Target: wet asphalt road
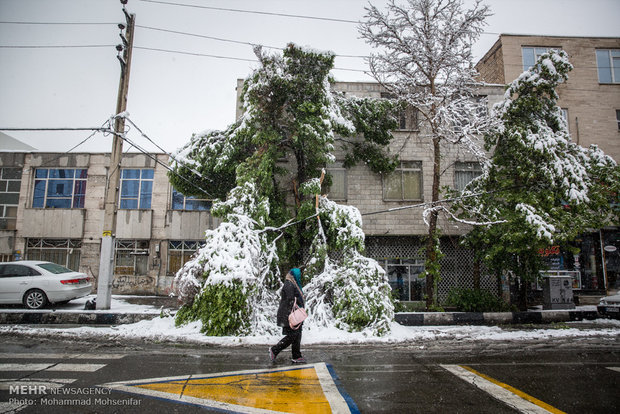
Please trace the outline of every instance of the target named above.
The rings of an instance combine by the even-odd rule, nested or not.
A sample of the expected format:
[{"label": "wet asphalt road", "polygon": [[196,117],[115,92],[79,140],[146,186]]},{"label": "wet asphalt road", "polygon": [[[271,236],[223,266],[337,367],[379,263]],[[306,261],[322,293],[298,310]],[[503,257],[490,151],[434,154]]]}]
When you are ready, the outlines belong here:
[{"label": "wet asphalt road", "polygon": [[[456,341],[438,341],[408,345],[354,346],[350,345],[305,347],[304,353],[309,362],[324,362],[330,365],[337,376],[343,392],[351,398],[360,413],[510,413],[519,412],[497,398],[467,382],[445,369],[445,365],[467,366],[495,380],[536,398],[554,408],[567,413],[611,413],[620,411],[620,344],[618,338],[602,338],[592,337],[537,341],[513,341],[486,343],[460,343]],[[0,375],[7,385],[13,378],[70,377],[77,380],[66,387],[73,389],[97,389],[97,385],[117,381],[272,368],[265,347],[236,347],[232,348],[146,343],[137,341],[107,343],[90,340],[78,343],[52,339],[45,339],[2,335],[0,363],[6,365]],[[31,406],[22,407],[20,413],[60,413],[167,412],[171,413],[216,412],[199,407],[148,397],[141,397],[110,390],[104,396],[107,405],[94,404],[92,395],[55,396],[60,399],[72,399],[72,405],[42,404],[41,396],[36,394],[17,395],[5,387],[0,390],[0,404],[16,398]],[[47,361],[44,356],[58,353],[74,355],[84,354],[106,356],[111,358],[97,360],[65,358],[62,363],[92,363],[102,365],[92,372],[11,371],[10,363],[23,364]],[[275,366],[281,367],[290,365],[283,352]],[[91,401],[88,405],[78,406],[77,399]],[[113,401],[123,401],[134,405],[115,405]]]}]

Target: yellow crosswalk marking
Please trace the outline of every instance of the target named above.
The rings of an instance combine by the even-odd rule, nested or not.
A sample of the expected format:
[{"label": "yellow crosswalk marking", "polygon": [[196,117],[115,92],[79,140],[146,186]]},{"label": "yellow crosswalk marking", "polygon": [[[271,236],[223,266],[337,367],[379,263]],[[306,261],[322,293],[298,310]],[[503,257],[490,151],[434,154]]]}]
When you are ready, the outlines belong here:
[{"label": "yellow crosswalk marking", "polygon": [[221,373],[206,375],[187,375],[179,377],[157,378],[104,384],[103,386],[127,392],[161,398],[173,401],[193,404],[211,408],[217,408],[246,413],[271,413],[275,412],[298,413],[351,413],[349,405],[336,386],[325,363],[319,363],[293,367]]}]

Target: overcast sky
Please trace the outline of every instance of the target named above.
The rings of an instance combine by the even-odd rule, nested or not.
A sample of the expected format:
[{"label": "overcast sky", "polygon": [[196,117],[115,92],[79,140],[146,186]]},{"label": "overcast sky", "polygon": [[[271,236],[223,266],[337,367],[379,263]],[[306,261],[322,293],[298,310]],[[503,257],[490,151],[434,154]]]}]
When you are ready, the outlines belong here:
[{"label": "overcast sky", "polygon": [[[135,47],[131,71],[128,105],[131,120],[149,137],[166,151],[174,151],[188,141],[193,133],[211,129],[223,129],[235,120],[236,79],[246,77],[256,65],[250,43],[282,48],[289,42],[350,56],[365,56],[371,50],[359,37],[355,22],[364,19],[366,0],[129,0],[127,10],[136,14]],[[120,67],[114,46],[120,41],[116,24],[125,21],[119,0],[0,0],[0,128],[98,127],[115,112]],[[620,37],[620,0],[486,0],[494,14],[474,50],[475,58],[479,59],[497,39],[499,33]],[[89,132],[4,132],[42,151],[66,152],[89,136]],[[369,81],[364,60],[358,57],[338,56],[335,63],[334,78],[341,81]],[[74,151],[110,152],[111,137],[97,133]],[[150,151],[157,151],[156,147],[132,130],[128,136]],[[323,19],[277,16],[260,12],[318,17]],[[86,23],[90,24],[13,24],[8,22],[69,23]],[[44,48],[40,46],[90,46],[75,48]],[[371,0],[381,9],[386,0]],[[206,7],[250,11],[215,10]]]}]

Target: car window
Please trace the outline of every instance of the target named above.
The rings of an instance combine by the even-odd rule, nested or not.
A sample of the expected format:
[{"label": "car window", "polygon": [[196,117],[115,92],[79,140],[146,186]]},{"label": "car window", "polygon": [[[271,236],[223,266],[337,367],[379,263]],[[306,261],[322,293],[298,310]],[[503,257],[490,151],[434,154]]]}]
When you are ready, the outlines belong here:
[{"label": "car window", "polygon": [[13,277],[34,276],[41,274],[37,271],[27,266],[15,264],[5,264],[0,266],[0,277]]},{"label": "car window", "polygon": [[73,271],[63,266],[53,263],[44,263],[36,265],[39,267],[46,270],[51,273],[55,274],[59,274],[73,272]]}]

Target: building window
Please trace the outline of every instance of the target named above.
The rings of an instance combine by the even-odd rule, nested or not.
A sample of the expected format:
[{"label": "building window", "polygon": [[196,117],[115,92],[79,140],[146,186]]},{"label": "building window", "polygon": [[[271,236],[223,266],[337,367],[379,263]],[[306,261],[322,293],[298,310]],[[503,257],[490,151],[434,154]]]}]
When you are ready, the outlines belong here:
[{"label": "building window", "polygon": [[120,190],[120,209],[151,209],[151,203],[154,173],[154,169],[124,169],[121,171]]},{"label": "building window", "polygon": [[343,201],[347,199],[347,171],[344,167],[342,162],[336,162],[338,163],[329,164],[326,169],[331,177],[331,184],[329,187],[325,187],[322,192],[325,194],[328,194],[328,199],[334,200]]},{"label": "building window", "polygon": [[168,246],[168,267],[167,272],[169,275],[173,275],[177,273],[187,261],[189,261],[192,256],[198,249],[204,245],[205,241],[182,241],[178,240],[174,241],[170,240]]},{"label": "building window", "polygon": [[114,274],[121,275],[146,275],[148,270],[149,244],[149,240],[116,240],[115,249],[115,261]]},{"label": "building window", "polygon": [[212,205],[212,201],[208,199],[201,199],[189,196],[185,196],[174,188],[172,190],[172,203],[171,201],[172,210],[202,211],[210,211]]},{"label": "building window", "polygon": [[[398,130],[419,130],[419,113],[418,109],[412,106],[408,105],[405,109],[400,110],[398,114],[398,119],[399,123]],[[384,99],[395,101],[397,100],[394,94],[383,92],[381,94],[381,98]]]},{"label": "building window", "polygon": [[22,168],[10,168],[0,168],[0,230],[16,230],[16,225],[17,207],[19,202],[19,198],[21,182]]},{"label": "building window", "polygon": [[66,267],[75,271],[79,271],[82,241],[79,239],[50,239],[28,238],[26,242],[26,252],[25,256],[27,260],[39,260],[52,262]]},{"label": "building window", "polygon": [[424,270],[424,266],[423,261],[414,259],[404,259],[399,258],[395,259],[387,259],[386,264],[386,272],[388,276],[388,280],[394,295],[399,301],[419,301],[424,299],[426,282],[424,278],[419,277]]},{"label": "building window", "polygon": [[481,175],[482,171],[480,163],[476,162],[455,162],[455,189],[460,192],[464,190],[467,184],[475,178]]},{"label": "building window", "polygon": [[399,112],[399,130],[419,130],[419,113],[418,109],[410,106],[407,107],[407,108]]},{"label": "building window", "polygon": [[620,130],[620,110],[616,110],[616,118],[618,129],[619,132]]},{"label": "building window", "polygon": [[599,83],[620,83],[620,49],[600,49],[596,51],[596,56],[598,72]]},{"label": "building window", "polygon": [[542,54],[546,53],[551,50],[558,50],[562,48],[556,47],[522,47],[522,55],[523,71],[530,69],[535,64]]},{"label": "building window", "polygon": [[383,176],[383,194],[384,200],[393,201],[418,200],[422,200],[422,167],[421,162],[415,161],[401,161],[401,166],[392,173]]},{"label": "building window", "polygon": [[84,208],[87,178],[87,169],[45,169],[37,168],[35,171],[35,180],[33,201],[32,208]]}]

